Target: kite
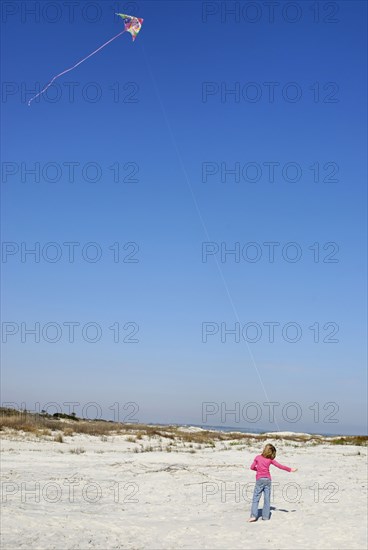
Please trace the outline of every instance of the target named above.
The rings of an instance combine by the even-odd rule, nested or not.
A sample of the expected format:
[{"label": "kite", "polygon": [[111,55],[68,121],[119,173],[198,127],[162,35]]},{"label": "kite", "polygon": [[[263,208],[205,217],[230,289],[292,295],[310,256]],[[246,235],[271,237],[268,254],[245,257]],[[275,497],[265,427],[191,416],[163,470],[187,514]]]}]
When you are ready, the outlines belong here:
[{"label": "kite", "polygon": [[142,26],[143,20],[142,18],[138,18],[136,17],[118,13],[114,14],[120,16],[123,20],[124,21],[125,31],[129,32],[131,34],[133,42],[137,36]]},{"label": "kite", "polygon": [[76,64],[53,77],[51,81],[37,94],[29,100],[28,105],[30,107],[31,102],[46,91],[53,83],[57,79],[67,73],[71,71],[91,57],[124,33],[128,32],[131,34],[133,42],[134,42],[138,34],[141,29],[143,23],[143,19],[128,15],[119,13],[114,13],[123,19],[124,23],[124,30],[119,33],[115,36],[103,44],[98,48],[87,56],[76,63]]}]

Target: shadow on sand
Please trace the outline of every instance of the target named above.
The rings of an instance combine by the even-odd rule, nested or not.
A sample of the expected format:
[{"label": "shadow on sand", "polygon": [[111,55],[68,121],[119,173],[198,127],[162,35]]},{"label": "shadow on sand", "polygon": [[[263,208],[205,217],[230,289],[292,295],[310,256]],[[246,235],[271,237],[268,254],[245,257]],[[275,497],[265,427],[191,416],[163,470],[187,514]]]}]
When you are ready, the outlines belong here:
[{"label": "shadow on sand", "polygon": [[[272,512],[274,511],[278,512],[291,513],[296,512],[296,509],[290,510],[283,509],[281,508],[277,508],[273,506],[271,506],[270,509],[270,520],[272,517]],[[258,508],[258,513],[257,520],[261,518],[262,516],[262,508],[260,508],[259,510]]]}]

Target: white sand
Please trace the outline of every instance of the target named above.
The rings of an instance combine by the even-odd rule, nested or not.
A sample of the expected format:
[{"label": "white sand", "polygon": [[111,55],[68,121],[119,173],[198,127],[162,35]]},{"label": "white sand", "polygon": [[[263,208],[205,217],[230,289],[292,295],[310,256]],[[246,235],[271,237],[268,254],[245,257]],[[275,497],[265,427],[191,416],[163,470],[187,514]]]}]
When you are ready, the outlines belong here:
[{"label": "white sand", "polygon": [[[140,453],[132,452],[138,443],[127,442],[125,436],[94,437],[83,435],[65,437],[62,443],[20,434],[3,434],[2,453],[2,545],[3,549],[149,549],[338,549],[365,549],[367,545],[367,449],[363,447],[322,445],[316,446],[276,441],[277,459],[282,463],[300,469],[295,473],[272,469],[274,490],[271,521],[248,523],[251,495],[255,477],[249,466],[255,454],[259,454],[262,444],[249,447],[219,443],[214,448],[180,447],[180,452],[157,451]],[[145,439],[142,443],[145,447],[161,445],[165,449],[170,440]],[[69,451],[82,447],[86,452],[75,455]]]}]

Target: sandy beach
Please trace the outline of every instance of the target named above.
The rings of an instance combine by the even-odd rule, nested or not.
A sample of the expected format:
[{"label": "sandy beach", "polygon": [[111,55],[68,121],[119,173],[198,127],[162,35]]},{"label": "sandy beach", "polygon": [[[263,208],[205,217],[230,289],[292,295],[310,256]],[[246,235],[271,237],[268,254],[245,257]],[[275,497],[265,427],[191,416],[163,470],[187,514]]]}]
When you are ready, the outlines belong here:
[{"label": "sandy beach", "polygon": [[7,549],[157,549],[242,549],[364,549],[367,544],[367,450],[366,446],[319,444],[313,442],[267,439],[277,447],[277,461],[299,469],[294,474],[272,468],[273,488],[271,503],[271,520],[247,523],[255,477],[249,467],[255,455],[262,450],[263,442],[252,439],[247,441],[234,439],[204,445],[155,436],[138,439],[121,435],[96,436],[80,434],[58,437],[58,432],[43,436],[5,429],[2,433],[2,548]]}]

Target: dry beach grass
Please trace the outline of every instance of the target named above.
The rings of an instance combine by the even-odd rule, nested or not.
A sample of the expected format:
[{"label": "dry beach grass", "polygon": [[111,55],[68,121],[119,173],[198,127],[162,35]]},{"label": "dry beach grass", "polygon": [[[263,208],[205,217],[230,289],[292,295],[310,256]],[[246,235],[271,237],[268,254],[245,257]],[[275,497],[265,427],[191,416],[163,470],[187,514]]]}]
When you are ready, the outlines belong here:
[{"label": "dry beach grass", "polygon": [[[207,445],[213,445],[217,442],[237,442],[245,444],[250,444],[257,441],[261,442],[270,439],[270,434],[253,434],[238,432],[224,432],[204,429],[188,430],[179,426],[170,426],[120,423],[108,421],[79,419],[66,414],[53,416],[45,414],[35,414],[23,411],[16,411],[12,409],[0,408],[0,431],[7,429],[29,433],[39,436],[51,436],[52,432],[60,432],[59,437],[62,443],[62,434],[68,436],[75,434],[85,434],[93,436],[115,435],[128,436],[128,441],[136,442],[144,438],[161,438],[167,440]],[[367,445],[368,436],[326,436],[306,434],[277,434],[272,434],[273,441],[281,440],[299,443],[319,444],[328,443],[334,445]]]}]

